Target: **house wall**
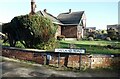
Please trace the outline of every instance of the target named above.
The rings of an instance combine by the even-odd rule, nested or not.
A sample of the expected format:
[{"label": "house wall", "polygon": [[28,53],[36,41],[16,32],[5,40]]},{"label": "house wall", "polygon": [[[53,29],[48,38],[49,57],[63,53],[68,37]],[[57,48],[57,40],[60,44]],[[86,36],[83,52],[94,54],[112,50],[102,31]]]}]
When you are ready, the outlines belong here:
[{"label": "house wall", "polygon": [[82,16],[82,17],[78,26],[77,27],[77,31],[78,29],[77,34],[77,38],[78,40],[82,38],[83,38],[86,33],[85,31],[86,25],[86,17],[85,12]]},{"label": "house wall", "polygon": [[107,25],[107,30],[111,28],[112,28],[118,31],[118,32],[120,36],[120,24],[115,24],[117,25]]},{"label": "house wall", "polygon": [[112,28],[117,30],[118,29],[118,25],[107,25],[107,29],[108,29]]},{"label": "house wall", "polygon": [[0,21],[0,32],[2,32],[2,23]]},{"label": "house wall", "polygon": [[82,27],[83,31],[82,38],[85,36],[86,32],[85,30],[86,26],[86,16],[85,11],[82,17],[83,23],[83,29]]},{"label": "house wall", "polygon": [[83,28],[86,28],[86,17],[85,12],[82,17],[83,23]]},{"label": "house wall", "polygon": [[82,27],[83,26],[77,26],[77,38],[78,40],[82,38],[83,38],[83,31],[84,31]]},{"label": "house wall", "polygon": [[77,26],[73,26],[75,25],[71,26],[73,25],[69,26],[61,26],[61,34],[65,36],[67,38],[77,38]]},{"label": "house wall", "polygon": [[58,24],[58,28],[56,32],[55,36],[56,40],[58,35],[59,37],[61,34],[61,26],[59,25]]}]

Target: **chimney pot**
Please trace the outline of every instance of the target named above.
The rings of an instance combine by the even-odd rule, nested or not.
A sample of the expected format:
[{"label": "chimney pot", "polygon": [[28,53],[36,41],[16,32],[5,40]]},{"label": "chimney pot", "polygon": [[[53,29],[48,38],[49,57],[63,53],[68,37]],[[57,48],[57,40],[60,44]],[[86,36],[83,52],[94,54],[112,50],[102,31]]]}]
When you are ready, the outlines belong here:
[{"label": "chimney pot", "polygon": [[47,12],[47,9],[44,9],[44,12]]},{"label": "chimney pot", "polygon": [[35,0],[31,0],[31,10],[30,14],[35,14],[35,9],[36,7]]},{"label": "chimney pot", "polygon": [[71,9],[69,9],[69,13],[71,13]]},{"label": "chimney pot", "polygon": [[31,0],[31,2],[35,2],[35,0]]}]

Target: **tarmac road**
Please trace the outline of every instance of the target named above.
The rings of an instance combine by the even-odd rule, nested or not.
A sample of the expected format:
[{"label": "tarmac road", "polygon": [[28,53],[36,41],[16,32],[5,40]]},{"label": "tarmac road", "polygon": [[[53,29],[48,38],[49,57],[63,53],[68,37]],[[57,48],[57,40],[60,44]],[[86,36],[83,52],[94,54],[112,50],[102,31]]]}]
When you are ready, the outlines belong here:
[{"label": "tarmac road", "polygon": [[120,76],[119,73],[113,72],[104,71],[98,72],[92,72],[94,73],[86,72],[81,72],[65,71],[56,71],[52,69],[49,69],[41,65],[35,64],[33,64],[23,63],[13,59],[5,58],[3,59],[5,60],[0,62],[0,67],[2,66],[2,68],[1,67],[0,69],[2,69],[2,73],[0,76],[5,77],[118,77]]}]

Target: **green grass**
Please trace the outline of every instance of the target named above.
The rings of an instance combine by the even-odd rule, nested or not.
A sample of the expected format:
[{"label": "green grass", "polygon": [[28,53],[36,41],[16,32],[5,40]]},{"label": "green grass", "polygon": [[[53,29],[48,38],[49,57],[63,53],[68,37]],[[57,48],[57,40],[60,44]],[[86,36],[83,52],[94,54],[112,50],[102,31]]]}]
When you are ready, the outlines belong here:
[{"label": "green grass", "polygon": [[120,42],[114,41],[60,41],[60,48],[68,48],[68,45],[72,43],[73,44],[75,44],[76,48],[85,48],[87,53],[101,54],[118,54],[119,53],[120,55],[120,49],[113,49],[107,48],[107,45],[109,45],[113,46],[117,48],[120,48]]},{"label": "green grass", "polygon": [[[26,48],[22,45],[24,44],[22,44],[18,41],[17,40],[16,47],[21,48]],[[1,44],[5,46],[10,46],[8,42],[4,43],[3,44],[3,40],[0,40],[0,44]]]},{"label": "green grass", "polygon": [[[107,48],[107,45],[111,45],[115,47],[120,48],[120,42],[116,41],[59,41],[60,45],[59,48],[68,48],[68,45],[72,43],[73,44],[75,44],[76,48],[85,48],[87,53],[98,54],[120,54],[120,49],[113,49]],[[19,42],[17,42],[16,47],[21,48],[26,48]],[[4,43],[1,45],[9,46],[9,44],[8,43]],[[1,44],[3,40],[0,40],[0,42]]]}]

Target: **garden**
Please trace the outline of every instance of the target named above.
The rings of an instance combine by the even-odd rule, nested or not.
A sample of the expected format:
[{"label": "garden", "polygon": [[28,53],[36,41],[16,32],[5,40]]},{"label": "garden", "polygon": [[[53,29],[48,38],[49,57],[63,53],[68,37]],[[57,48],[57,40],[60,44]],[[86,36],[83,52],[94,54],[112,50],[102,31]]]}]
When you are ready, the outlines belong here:
[{"label": "garden", "polygon": [[86,49],[87,54],[88,53],[99,54],[119,54],[120,52],[119,53],[120,49],[120,42],[116,41],[107,41],[103,40],[99,41],[87,41],[83,40],[85,41],[60,41],[60,48],[68,48],[69,43],[70,44],[74,44],[75,46],[75,48],[82,48]]},{"label": "garden", "polygon": [[[76,46],[73,48],[82,48],[86,49],[87,54],[88,53],[95,54],[120,54],[119,50],[120,52],[120,42],[116,41],[103,41],[105,40],[97,41],[84,41],[86,40],[82,41],[83,40],[79,41],[67,41],[61,40],[63,41],[56,41],[58,42],[57,45],[58,45],[57,48],[69,48],[69,44],[73,44]],[[21,48],[26,48],[19,42],[17,42],[16,47]],[[9,46],[9,43],[4,43],[1,45],[8,46]],[[0,40],[1,44],[3,40]]]},{"label": "garden", "polygon": [[[54,51],[55,48],[71,48],[86,49],[86,53],[93,54],[120,54],[120,41],[117,40],[120,38],[114,39],[117,37],[116,32],[111,32],[108,34],[115,33],[113,36],[116,35],[116,37],[110,37],[109,35],[109,40],[101,39],[98,40],[96,37],[97,36],[93,33],[89,35],[88,35],[87,39],[75,40],[69,41],[62,39],[64,40],[58,40],[54,38],[57,29],[57,25],[53,24],[51,20],[47,18],[41,16],[35,15],[23,15],[25,16],[21,16],[15,17],[13,18],[10,23],[7,23],[2,26],[2,32],[8,37],[5,37],[1,40],[0,41],[2,44],[2,46],[9,46],[19,48],[29,48],[43,50]],[[17,56],[16,53],[14,53],[16,56],[11,56],[13,57],[20,58],[20,54],[22,54],[21,57],[23,59],[27,60],[27,59],[23,57],[26,56],[29,60],[29,58],[37,60],[41,60],[38,62],[43,61],[39,58],[44,58],[40,56],[32,54],[29,52],[32,55],[30,56],[26,54],[21,53],[17,52],[18,53],[20,53]],[[69,58],[66,58],[70,56],[66,56],[65,59],[65,64],[68,59]],[[2,50],[5,51],[4,54],[7,54],[6,50]],[[68,63],[67,61],[67,64],[65,65],[66,67]],[[73,66],[73,62],[69,64],[72,64]],[[65,38],[63,35],[62,38]],[[72,45],[72,47],[69,46]],[[74,57],[75,56],[71,57],[74,58]],[[12,53],[13,54],[13,50]],[[37,59],[38,57],[39,59]],[[89,57],[88,59],[90,59]],[[35,56],[37,57],[34,57]]]},{"label": "garden", "polygon": [[[61,40],[57,40],[54,38],[55,36],[56,31],[58,27],[56,26],[58,25],[53,24],[51,20],[42,16],[38,16],[37,14],[33,15],[27,15],[17,16],[12,19],[10,23],[3,24],[2,28],[2,32],[7,36],[5,37],[1,40],[0,41],[4,46],[9,46],[21,48],[32,48],[36,49],[49,50],[53,51],[56,48],[69,48],[69,45],[72,44],[75,46],[72,48],[82,48],[86,49],[87,54],[88,53],[95,54],[119,54],[120,49],[120,45],[119,36],[118,32],[113,29],[109,29],[107,32],[109,33],[107,34],[104,32],[99,33],[99,32],[96,31],[92,32],[88,32],[88,34],[86,36],[87,39],[77,40],[71,41]],[[103,38],[104,36],[104,40]],[[93,39],[90,39],[91,38]],[[108,38],[110,39],[107,39]]]}]

